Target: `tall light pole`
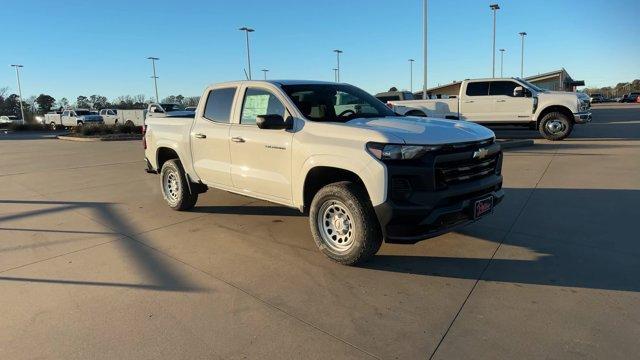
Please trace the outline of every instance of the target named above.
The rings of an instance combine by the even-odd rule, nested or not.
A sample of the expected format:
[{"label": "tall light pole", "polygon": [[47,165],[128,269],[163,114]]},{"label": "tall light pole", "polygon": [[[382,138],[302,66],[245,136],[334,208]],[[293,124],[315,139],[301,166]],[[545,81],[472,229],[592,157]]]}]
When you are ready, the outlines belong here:
[{"label": "tall light pole", "polygon": [[336,77],[336,82],[340,82],[340,54],[344,52],[343,51],[338,49],[334,49],[336,50],[332,50],[336,53],[337,58]]},{"label": "tall light pole", "polygon": [[264,76],[264,80],[267,80],[267,72],[270,70],[268,69],[262,69],[261,71],[263,72]]},{"label": "tall light pole", "polygon": [[523,73],[524,55],[524,39],[527,34],[526,32],[520,32],[519,34],[521,37],[521,78],[524,78]]},{"label": "tall light pole", "polygon": [[250,55],[249,34],[250,32],[254,32],[255,30],[251,28],[245,27],[243,27],[238,30],[243,31],[246,33],[246,43],[247,51],[248,71],[248,77],[250,81],[252,79],[251,62]]},{"label": "tall light pole", "polygon": [[146,58],[152,61],[153,73],[152,79],[153,78],[154,80],[155,93],[156,97],[156,102],[159,103],[158,89],[157,84],[157,80],[155,62],[156,61],[160,59],[156,57],[150,57]]},{"label": "tall light pole", "polygon": [[499,49],[499,50],[501,53],[500,70],[500,77],[503,78],[503,60],[505,49]]},{"label": "tall light pole", "polygon": [[408,60],[410,64],[410,92],[413,92],[413,64],[415,60],[413,59],[408,59]]},{"label": "tall light pole", "polygon": [[497,10],[501,9],[500,8],[498,4],[493,4],[489,6],[491,7],[490,8],[493,12],[493,38],[492,59],[492,78],[495,78],[495,54],[496,48],[495,50],[496,38],[496,16]]},{"label": "tall light pole", "polygon": [[338,80],[338,69],[336,68],[331,69],[333,70],[334,76],[334,82],[336,82],[337,84]]},{"label": "tall light pole", "polygon": [[425,99],[427,98],[427,89],[428,71],[427,73],[428,65],[428,46],[427,48],[428,41],[427,37],[428,31],[427,33],[428,27],[428,0],[423,0],[423,93],[422,98]]},{"label": "tall light pole", "polygon": [[23,67],[23,65],[17,64],[12,64],[11,66],[15,68],[16,72],[17,81],[19,97],[20,99],[20,105],[22,120],[23,125],[25,122],[25,117],[23,103],[23,99],[21,90],[21,86],[19,73],[19,69]]}]

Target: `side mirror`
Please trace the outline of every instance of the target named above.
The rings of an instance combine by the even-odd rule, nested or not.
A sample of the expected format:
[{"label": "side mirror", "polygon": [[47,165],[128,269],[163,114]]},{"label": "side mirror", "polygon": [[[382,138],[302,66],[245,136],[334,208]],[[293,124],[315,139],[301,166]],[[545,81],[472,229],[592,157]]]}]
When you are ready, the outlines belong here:
[{"label": "side mirror", "polygon": [[265,115],[258,115],[256,118],[256,123],[259,129],[270,129],[277,130],[288,129],[290,126],[289,122],[284,119],[281,115],[273,114],[269,114]]},{"label": "side mirror", "polygon": [[513,92],[513,96],[516,97],[524,97],[525,94],[524,89],[522,86],[518,86],[514,88]]}]

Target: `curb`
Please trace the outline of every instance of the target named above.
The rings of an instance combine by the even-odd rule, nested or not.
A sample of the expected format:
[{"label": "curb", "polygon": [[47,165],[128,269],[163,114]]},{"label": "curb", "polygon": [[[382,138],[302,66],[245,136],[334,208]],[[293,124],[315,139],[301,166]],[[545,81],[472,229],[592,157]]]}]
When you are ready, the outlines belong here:
[{"label": "curb", "polygon": [[122,141],[141,140],[143,135],[132,135],[113,137],[87,137],[67,136],[61,135],[56,137],[61,140],[81,142],[89,142],[112,141]]},{"label": "curb", "polygon": [[532,146],[534,145],[534,141],[531,139],[513,139],[511,140],[506,140],[498,141],[498,142],[503,150],[510,149],[525,147]]}]

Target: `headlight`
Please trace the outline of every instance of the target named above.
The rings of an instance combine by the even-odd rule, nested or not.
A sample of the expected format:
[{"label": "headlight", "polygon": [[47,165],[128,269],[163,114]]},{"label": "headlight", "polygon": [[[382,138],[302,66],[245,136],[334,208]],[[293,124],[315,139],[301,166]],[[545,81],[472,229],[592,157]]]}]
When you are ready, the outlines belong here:
[{"label": "headlight", "polygon": [[371,155],[380,160],[406,160],[417,159],[423,156],[430,151],[435,151],[441,148],[441,146],[421,145],[410,145],[390,144],[372,143],[367,143],[367,150]]}]

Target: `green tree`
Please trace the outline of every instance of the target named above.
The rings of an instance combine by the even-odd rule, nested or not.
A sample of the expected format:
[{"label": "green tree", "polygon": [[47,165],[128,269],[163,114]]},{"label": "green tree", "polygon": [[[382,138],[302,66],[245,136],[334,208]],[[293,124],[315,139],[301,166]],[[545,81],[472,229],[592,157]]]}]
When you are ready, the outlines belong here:
[{"label": "green tree", "polygon": [[79,96],[78,95],[76,102],[76,108],[90,108],[90,106],[89,99],[85,96],[81,96],[83,95]]},{"label": "green tree", "polygon": [[48,112],[51,111],[52,107],[54,106],[55,100],[52,96],[44,94],[40,94],[35,100],[35,101],[37,105],[37,109],[40,114],[43,114]]}]

